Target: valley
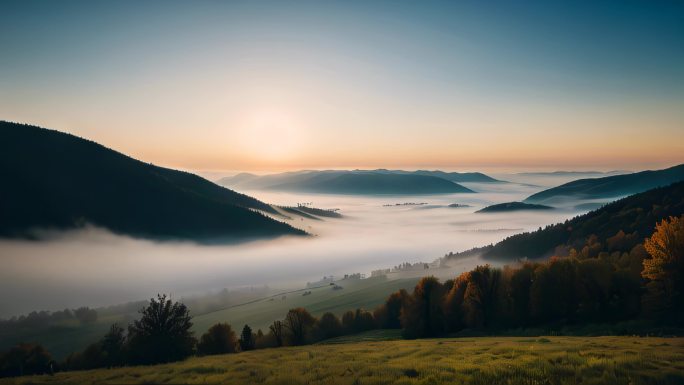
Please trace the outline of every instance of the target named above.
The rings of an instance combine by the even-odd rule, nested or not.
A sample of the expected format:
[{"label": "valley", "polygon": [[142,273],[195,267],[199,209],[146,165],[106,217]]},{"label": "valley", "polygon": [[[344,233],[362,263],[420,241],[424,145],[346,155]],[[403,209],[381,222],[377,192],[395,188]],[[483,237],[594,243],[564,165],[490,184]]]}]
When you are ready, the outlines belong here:
[{"label": "valley", "polygon": [[345,385],[684,385],[684,2],[553,2],[231,0],[227,1],[148,0],[89,1],[0,0],[0,61],[0,385],[180,385],[184,384]]}]

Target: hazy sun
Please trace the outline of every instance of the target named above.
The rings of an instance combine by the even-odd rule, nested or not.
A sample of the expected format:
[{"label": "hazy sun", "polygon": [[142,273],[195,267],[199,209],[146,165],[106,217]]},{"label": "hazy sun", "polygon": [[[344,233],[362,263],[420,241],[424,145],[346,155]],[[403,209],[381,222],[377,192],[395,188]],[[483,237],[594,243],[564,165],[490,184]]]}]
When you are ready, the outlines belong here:
[{"label": "hazy sun", "polygon": [[292,158],[302,146],[305,139],[302,133],[302,122],[291,113],[275,109],[259,109],[245,115],[244,121],[239,125],[237,139],[241,150],[254,158],[266,161],[280,161]]}]

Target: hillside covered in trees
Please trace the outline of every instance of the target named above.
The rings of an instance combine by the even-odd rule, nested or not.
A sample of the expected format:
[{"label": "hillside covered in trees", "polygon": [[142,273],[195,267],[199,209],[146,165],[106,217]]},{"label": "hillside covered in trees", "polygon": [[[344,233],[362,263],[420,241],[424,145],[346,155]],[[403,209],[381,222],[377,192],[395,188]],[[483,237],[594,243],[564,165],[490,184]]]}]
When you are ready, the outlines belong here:
[{"label": "hillside covered in trees", "polygon": [[494,260],[514,261],[522,258],[535,259],[545,258],[553,255],[566,256],[573,252],[585,252],[595,255],[602,251],[609,252],[628,252],[652,233],[656,223],[670,216],[681,216],[684,212],[684,181],[665,187],[657,188],[618,200],[593,211],[558,224],[550,225],[532,232],[527,232],[511,236],[493,245],[477,248],[460,253],[450,254],[447,258],[456,258],[469,255],[478,255]]},{"label": "hillside covered in trees", "polygon": [[646,191],[653,188],[665,186],[684,180],[684,164],[662,170],[646,171],[628,174],[609,176],[605,177],[580,179],[536,193],[527,198],[524,202],[533,203],[539,203],[552,202],[556,199],[570,198],[577,199],[587,199],[616,198]]},{"label": "hillside covered in trees", "polygon": [[550,210],[554,209],[553,207],[544,205],[524,203],[525,202],[507,202],[503,203],[491,205],[477,211],[479,213],[507,212],[515,211],[538,210]]},{"label": "hillside covered in trees", "polygon": [[284,184],[272,187],[281,190],[297,190],[320,193],[347,194],[365,194],[369,195],[382,194],[426,194],[449,193],[472,193],[473,191],[456,183],[438,177],[423,175],[395,174],[383,173],[356,172],[337,175],[329,175],[323,174],[312,178],[306,181],[293,184]]},{"label": "hillside covered in trees", "polygon": [[100,226],[117,233],[160,239],[186,239],[200,241],[229,241],[255,237],[265,237],[305,233],[256,211],[274,212],[272,207],[258,200],[222,187],[193,174],[156,166],[136,160],[98,144],[69,134],[37,127],[2,121],[0,125],[0,177],[3,187],[0,191],[0,237],[27,237],[35,228],[67,229],[89,224]]},{"label": "hillside covered in trees", "polygon": [[407,174],[426,175],[438,177],[458,183],[504,183],[506,182],[494,178],[480,172],[447,172],[439,170],[418,170],[414,171],[392,170],[376,170],[390,173],[403,174]]}]

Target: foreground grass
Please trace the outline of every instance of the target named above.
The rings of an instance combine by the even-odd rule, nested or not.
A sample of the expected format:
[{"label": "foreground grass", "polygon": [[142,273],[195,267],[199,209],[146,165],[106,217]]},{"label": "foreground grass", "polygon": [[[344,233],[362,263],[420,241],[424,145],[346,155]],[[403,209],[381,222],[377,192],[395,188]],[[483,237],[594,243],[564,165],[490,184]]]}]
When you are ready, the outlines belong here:
[{"label": "foreground grass", "polygon": [[133,367],[64,373],[53,376],[39,376],[3,380],[0,384],[82,384],[89,383],[112,384],[175,384],[179,383],[204,384],[409,384],[684,384],[684,338],[594,337],[555,337],[533,338],[509,337],[485,337],[481,338],[457,338],[408,341],[404,340],[355,342],[260,350],[228,355],[193,358],[180,363],[143,367]]}]

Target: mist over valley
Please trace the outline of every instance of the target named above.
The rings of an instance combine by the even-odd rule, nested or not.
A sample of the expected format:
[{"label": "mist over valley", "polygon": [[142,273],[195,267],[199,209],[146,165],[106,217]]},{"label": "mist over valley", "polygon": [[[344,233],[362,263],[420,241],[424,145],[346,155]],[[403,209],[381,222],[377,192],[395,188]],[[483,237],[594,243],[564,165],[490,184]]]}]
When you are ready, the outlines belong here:
[{"label": "mist over valley", "polygon": [[[548,213],[500,213],[483,216],[474,212],[493,203],[523,199],[538,189],[509,182],[505,189],[489,183],[469,183],[476,193],[405,196],[367,196],[293,193],[258,190],[239,191],[276,206],[293,206],[305,202],[322,209],[339,209],[340,218],[321,217],[312,219],[292,214],[288,217],[270,215],[308,233],[313,237],[283,237],[272,240],[257,240],[235,245],[202,245],[191,242],[169,241],[161,242],[113,234],[104,228],[91,227],[63,232],[48,231],[41,234],[42,241],[0,240],[5,268],[0,273],[0,316],[5,317],[40,309],[55,310],[77,306],[102,306],[147,298],[159,292],[169,292],[178,295],[196,294],[212,290],[250,286],[297,287],[326,275],[340,276],[359,272],[369,275],[372,270],[387,268],[406,262],[432,262],[446,254],[496,242],[509,235],[566,219],[578,213],[571,207]],[[456,208],[448,206],[457,202],[472,207]],[[471,261],[460,270],[472,268],[479,261]],[[406,205],[405,202],[424,202],[428,205]]]}]

